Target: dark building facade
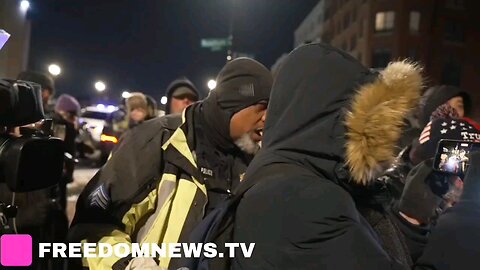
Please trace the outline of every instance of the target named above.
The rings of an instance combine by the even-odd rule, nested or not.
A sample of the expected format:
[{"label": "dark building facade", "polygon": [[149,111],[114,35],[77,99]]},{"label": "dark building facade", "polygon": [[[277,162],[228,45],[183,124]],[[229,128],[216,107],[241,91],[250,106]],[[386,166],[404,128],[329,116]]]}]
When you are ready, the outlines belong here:
[{"label": "dark building facade", "polygon": [[28,62],[28,57],[30,41],[30,21],[27,19],[26,12],[20,8],[20,1],[10,0],[0,0],[0,29],[3,29],[8,32],[11,36],[10,38],[0,52],[0,78],[16,78],[18,74],[26,69]]},{"label": "dark building facade", "polygon": [[[480,104],[480,15],[477,14],[480,9],[480,1],[471,0],[325,0],[324,22],[321,40],[349,52],[367,66],[378,68],[385,67],[389,61],[408,57],[421,63],[424,67],[428,85],[447,84],[458,86],[472,94],[474,98],[474,104]],[[480,120],[480,108],[474,113],[474,118]]]}]

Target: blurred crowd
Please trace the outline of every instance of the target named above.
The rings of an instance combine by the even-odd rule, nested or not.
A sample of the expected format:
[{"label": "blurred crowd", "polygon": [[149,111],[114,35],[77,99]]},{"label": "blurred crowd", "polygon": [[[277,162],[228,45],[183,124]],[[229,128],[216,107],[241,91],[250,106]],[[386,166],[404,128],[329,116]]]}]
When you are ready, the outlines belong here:
[{"label": "blurred crowd", "polygon": [[[16,203],[19,207],[17,225],[19,233],[29,233],[38,242],[86,242],[116,244],[177,242],[216,243],[219,249],[227,242],[256,243],[252,257],[220,258],[88,258],[68,261],[68,269],[211,269],[472,269],[479,266],[480,236],[480,153],[470,154],[468,172],[464,175],[444,173],[434,169],[439,143],[443,140],[480,142],[480,125],[471,118],[475,105],[467,92],[455,86],[438,85],[425,89],[426,81],[418,64],[407,61],[392,62],[382,71],[369,69],[345,52],[323,44],[307,44],[292,51],[274,74],[254,59],[240,58],[227,62],[216,78],[217,86],[202,100],[194,83],[183,77],[172,82],[166,90],[167,102],[164,115],[159,115],[155,99],[141,92],[133,92],[118,105],[117,117],[103,127],[102,135],[115,137],[105,163],[84,189],[77,202],[75,217],[70,227],[66,218],[66,186],[73,181],[76,160],[90,144],[78,139],[85,131],[79,121],[83,109],[73,96],[63,94],[54,99],[55,89],[53,80],[48,75],[30,71],[21,73],[17,79],[41,83],[45,115],[66,127],[57,134],[64,140],[67,155],[62,182],[56,188],[17,195]],[[52,260],[48,266],[37,260],[34,269],[66,269],[66,261]],[[10,201],[12,195],[2,188],[0,201]]]}]

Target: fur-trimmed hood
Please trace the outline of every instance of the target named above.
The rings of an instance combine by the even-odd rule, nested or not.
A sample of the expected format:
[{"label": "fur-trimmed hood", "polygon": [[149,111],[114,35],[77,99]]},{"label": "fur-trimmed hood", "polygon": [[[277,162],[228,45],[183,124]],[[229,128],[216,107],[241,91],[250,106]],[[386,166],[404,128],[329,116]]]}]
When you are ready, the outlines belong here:
[{"label": "fur-trimmed hood", "polygon": [[396,145],[402,133],[403,121],[410,110],[416,107],[421,93],[422,83],[420,69],[417,65],[405,61],[392,63],[379,74],[363,66],[355,59],[345,52],[324,44],[308,44],[293,51],[287,58],[277,77],[272,90],[264,134],[263,148],[252,164],[255,167],[275,162],[293,162],[312,169],[326,178],[336,181],[341,178],[347,177],[357,184],[366,184],[390,165],[394,158]]}]

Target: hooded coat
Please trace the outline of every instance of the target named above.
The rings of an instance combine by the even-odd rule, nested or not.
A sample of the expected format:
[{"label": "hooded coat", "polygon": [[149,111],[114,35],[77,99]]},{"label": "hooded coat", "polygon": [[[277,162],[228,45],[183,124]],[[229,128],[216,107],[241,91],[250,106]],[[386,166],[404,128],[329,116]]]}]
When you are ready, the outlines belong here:
[{"label": "hooded coat", "polygon": [[197,96],[197,100],[193,100],[197,102],[199,96],[198,91],[194,84],[189,80],[187,78],[183,77],[176,80],[171,83],[170,84],[167,88],[166,94],[167,98],[167,102],[165,106],[165,113],[166,115],[170,114],[170,109],[171,99],[174,92],[177,88],[184,86],[190,88]]},{"label": "hooded coat", "polygon": [[[375,74],[346,53],[323,44],[310,44],[294,50],[286,60],[273,86],[262,149],[251,164],[240,188],[254,181],[255,185],[244,193],[238,205],[233,232],[233,242],[256,243],[252,258],[236,257],[232,263],[232,269],[404,269],[408,267],[407,259],[393,257],[385,248],[384,243],[363,215],[354,195],[350,191],[350,186],[367,185],[393,161],[396,144],[401,135],[405,116],[417,105],[422,85],[419,67],[405,62],[392,63],[379,74]],[[291,168],[260,176],[261,172],[273,164],[280,168],[286,166]]]},{"label": "hooded coat", "polygon": [[[440,108],[453,97],[461,96],[464,101],[465,116],[471,114],[471,98],[467,93],[456,87],[452,86],[441,85],[432,87],[426,90],[420,100],[419,105],[416,111],[417,124],[408,126],[403,133],[398,145],[401,150],[392,166],[386,171],[381,180],[387,183],[394,197],[398,199],[402,192],[407,175],[414,166],[425,159],[422,154],[417,153],[420,147],[419,142],[422,132],[430,123],[433,114],[437,114]],[[465,118],[470,124],[476,126],[472,120]]]},{"label": "hooded coat", "polygon": [[444,104],[449,100],[454,97],[459,96],[463,98],[464,102],[465,116],[469,116],[471,112],[471,107],[472,103],[469,94],[456,87],[444,85],[440,85],[429,88],[422,97],[420,103],[418,113],[418,117],[420,128],[424,127],[430,122],[430,118],[433,112],[435,112],[438,107]]}]

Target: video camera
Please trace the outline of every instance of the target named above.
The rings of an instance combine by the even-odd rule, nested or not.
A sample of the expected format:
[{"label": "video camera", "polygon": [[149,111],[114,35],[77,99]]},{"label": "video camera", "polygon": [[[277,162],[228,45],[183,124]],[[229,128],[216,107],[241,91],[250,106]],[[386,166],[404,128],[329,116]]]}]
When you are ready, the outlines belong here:
[{"label": "video camera", "polygon": [[[0,79],[0,183],[5,183],[11,192],[25,192],[47,188],[57,184],[61,179],[64,161],[64,148],[62,140],[53,136],[52,120],[44,120],[44,115],[41,94],[41,86],[30,82],[14,80]],[[16,217],[16,207],[0,202],[0,216],[3,225],[0,229],[0,232],[5,231],[6,219]]]},{"label": "video camera", "polygon": [[[53,137],[51,120],[43,122],[40,126],[33,124],[44,118],[43,112],[40,85],[22,81],[0,80],[0,126],[3,126],[3,134],[0,133],[0,182],[6,182],[11,191],[18,192],[24,192],[41,189],[54,185],[59,181],[63,168],[63,158],[64,154],[63,143],[60,139]],[[6,132],[12,128],[20,126],[20,134],[13,135]],[[26,128],[27,123],[32,125]]]}]

